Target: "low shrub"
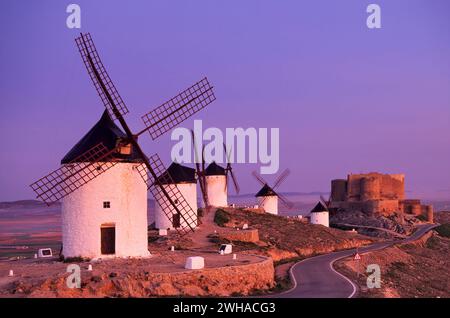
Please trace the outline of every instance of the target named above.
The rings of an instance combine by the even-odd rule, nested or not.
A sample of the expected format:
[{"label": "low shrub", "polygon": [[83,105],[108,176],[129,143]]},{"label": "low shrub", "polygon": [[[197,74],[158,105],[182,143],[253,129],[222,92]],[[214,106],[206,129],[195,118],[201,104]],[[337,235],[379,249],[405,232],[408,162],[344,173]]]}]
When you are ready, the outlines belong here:
[{"label": "low shrub", "polygon": [[225,226],[230,220],[231,219],[229,213],[221,209],[217,209],[215,214],[214,221],[216,224],[222,227],[226,227]]},{"label": "low shrub", "polygon": [[450,223],[445,223],[433,229],[440,234],[438,235],[445,237],[450,238]]}]

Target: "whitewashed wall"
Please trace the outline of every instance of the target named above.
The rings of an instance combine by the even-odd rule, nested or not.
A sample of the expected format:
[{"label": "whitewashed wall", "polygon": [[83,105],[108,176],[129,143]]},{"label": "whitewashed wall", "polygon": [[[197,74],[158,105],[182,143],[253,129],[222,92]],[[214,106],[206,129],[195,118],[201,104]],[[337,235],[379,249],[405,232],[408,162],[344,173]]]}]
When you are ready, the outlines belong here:
[{"label": "whitewashed wall", "polygon": [[265,197],[257,197],[257,200],[259,207],[264,209],[266,211],[265,212],[277,215],[278,213],[278,197],[276,196],[267,196]]},{"label": "whitewashed wall", "polygon": [[228,205],[227,197],[226,180],[226,176],[222,175],[216,176],[205,176],[207,193],[208,197],[209,205],[215,207],[227,207]]},{"label": "whitewashed wall", "polygon": [[326,211],[322,211],[324,212],[312,212],[310,215],[310,223],[313,224],[319,224],[329,227],[329,213]]},{"label": "whitewashed wall", "polygon": [[[148,256],[147,217],[147,187],[136,169],[139,164],[129,163],[119,163],[110,169],[64,198],[62,204],[63,256],[68,257],[78,257],[101,258],[101,224],[114,223],[116,230],[115,256],[122,257],[141,257]],[[107,209],[103,208],[103,201],[110,201],[111,208]]]},{"label": "whitewashed wall", "polygon": [[[193,211],[195,216],[194,219],[194,227],[197,223],[197,190],[196,183],[181,183],[176,185],[177,187]],[[173,229],[172,220],[168,218],[166,214],[163,210],[161,206],[156,201],[155,206],[155,227],[158,229]],[[180,218],[180,224],[182,228],[188,227],[187,222],[182,218]],[[169,216],[176,212],[174,208],[170,207],[169,212]],[[166,189],[169,186],[165,185]],[[186,217],[188,220],[190,219]]]}]

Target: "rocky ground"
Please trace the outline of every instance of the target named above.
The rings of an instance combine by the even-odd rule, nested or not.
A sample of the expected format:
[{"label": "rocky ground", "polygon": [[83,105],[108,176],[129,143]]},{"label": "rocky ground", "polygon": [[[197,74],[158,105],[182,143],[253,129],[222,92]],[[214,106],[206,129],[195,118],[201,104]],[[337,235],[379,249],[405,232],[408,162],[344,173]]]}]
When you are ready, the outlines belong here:
[{"label": "rocky ground", "polygon": [[[242,228],[244,224],[248,225],[250,229],[258,229],[259,235],[259,241],[255,243],[236,241],[231,241],[233,245],[235,250],[244,253],[258,254],[271,257],[274,261],[275,267],[275,279],[276,285],[272,292],[288,289],[291,285],[289,274],[289,268],[296,262],[307,257],[366,245],[370,244],[381,239],[365,236],[319,225],[312,225],[300,219],[282,217],[265,213],[260,213],[253,211],[238,209],[234,210],[227,209],[216,212],[216,222],[228,229],[237,228]],[[218,235],[212,235],[211,240],[216,242],[223,243],[230,242],[229,240],[223,239]]]},{"label": "rocky ground", "polygon": [[441,224],[450,224],[450,211],[439,211],[441,212],[436,212],[434,215],[434,221]]},{"label": "rocky ground", "polygon": [[[29,259],[24,260],[0,262],[0,297],[131,297],[168,296],[222,296],[255,294],[264,291],[286,288],[289,283],[287,276],[289,266],[295,260],[312,255],[369,244],[374,240],[359,235],[318,225],[311,225],[295,219],[235,209],[218,212],[227,219],[218,226],[214,221],[217,214],[213,211],[205,215],[199,228],[195,233],[181,237],[174,232],[165,237],[159,237],[156,231],[149,231],[149,249],[154,257],[147,259],[121,259],[97,261],[75,261],[81,267],[82,284],[80,289],[68,289],[66,283],[68,263],[64,263],[57,260],[47,261]],[[255,242],[247,242],[233,241],[233,253],[237,253],[237,259],[233,260],[231,255],[218,255],[219,244],[227,243],[217,236],[224,228],[233,232],[235,227],[241,227],[246,223],[252,229],[258,229],[259,240]],[[206,269],[199,271],[184,271],[184,263],[187,256],[200,255],[205,257]],[[14,277],[6,277],[10,269],[14,269]],[[175,246],[176,252],[170,252],[170,246]],[[87,270],[89,264],[93,264],[93,271]],[[276,275],[272,259],[276,261]]]},{"label": "rocky ground", "polygon": [[221,223],[224,227],[233,228],[237,227],[240,228],[246,223],[250,228],[258,229],[260,242],[254,243],[242,243],[237,241],[233,241],[237,249],[245,249],[249,252],[269,256],[273,258],[275,262],[285,262],[290,259],[303,258],[315,255],[327,253],[334,251],[367,245],[377,240],[372,238],[336,229],[330,228],[320,225],[313,225],[298,219],[292,218],[287,218],[265,213],[261,213],[238,209],[231,211],[227,209],[218,211],[226,221]]},{"label": "rocky ground", "polygon": [[[384,238],[393,238],[397,236],[396,233],[404,236],[409,236],[412,232],[417,224],[424,223],[421,220],[411,215],[405,215],[401,213],[395,213],[389,216],[375,215],[369,215],[360,211],[354,211],[350,212],[337,212],[332,214],[330,218],[330,224],[346,229],[352,226],[343,226],[343,224],[356,225],[364,226],[357,229],[359,233],[370,236]],[[386,229],[385,231],[375,229],[375,228]]]},{"label": "rocky ground", "polygon": [[[422,239],[412,243],[408,243],[369,253],[363,254],[360,265],[350,257],[335,263],[335,268],[345,275],[358,283],[360,291],[359,297],[399,297],[403,298],[426,297],[450,297],[450,276],[448,271],[450,267],[450,224],[446,224],[427,234]],[[364,273],[364,269],[370,264],[379,264],[381,271],[381,288],[369,289],[367,283],[368,274]],[[358,279],[358,270],[360,274]]]},{"label": "rocky ground", "polygon": [[[119,259],[65,263],[57,260],[24,260],[9,262],[0,262],[0,297],[141,297],[164,296],[218,296],[247,295],[256,291],[272,288],[274,276],[273,264],[271,259],[250,255],[239,254],[236,260],[230,255],[220,255],[216,253],[184,251],[174,251],[157,252],[152,257],[143,259]],[[68,288],[66,283],[69,276],[67,269],[70,264],[80,265],[81,283],[81,288]],[[193,255],[205,257],[205,270],[185,270],[184,266],[186,258]],[[13,277],[7,277],[10,268],[15,272]],[[93,267],[93,271],[88,271],[89,264]]]}]

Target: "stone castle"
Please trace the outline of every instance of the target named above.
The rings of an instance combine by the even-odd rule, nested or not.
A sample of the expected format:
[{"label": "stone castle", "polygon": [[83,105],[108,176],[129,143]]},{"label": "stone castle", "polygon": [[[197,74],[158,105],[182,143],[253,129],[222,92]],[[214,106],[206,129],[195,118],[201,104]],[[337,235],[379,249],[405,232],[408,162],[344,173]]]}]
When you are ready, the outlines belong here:
[{"label": "stone castle", "polygon": [[405,199],[405,176],[402,174],[382,174],[374,172],[366,174],[352,174],[348,175],[347,179],[336,179],[331,181],[331,190],[330,209],[336,211],[361,211],[368,214],[379,214],[385,216],[398,212],[417,216],[421,215],[425,217],[428,221],[432,221],[433,215],[433,207],[430,205],[422,205],[420,200],[416,199]]}]

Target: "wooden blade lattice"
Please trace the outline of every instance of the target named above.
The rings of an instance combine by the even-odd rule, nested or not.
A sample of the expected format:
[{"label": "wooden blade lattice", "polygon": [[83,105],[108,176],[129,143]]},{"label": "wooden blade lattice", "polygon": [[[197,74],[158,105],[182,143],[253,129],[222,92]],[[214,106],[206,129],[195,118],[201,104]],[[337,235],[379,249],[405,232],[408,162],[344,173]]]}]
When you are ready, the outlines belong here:
[{"label": "wooden blade lattice", "polygon": [[106,89],[111,97],[118,111],[122,116],[129,112],[128,109],[124,103],[115,86],[111,80],[98,54],[90,34],[86,33],[81,35],[75,39],[76,44],[78,48],[85,66],[97,92],[108,111],[112,119],[113,118],[117,118],[113,107],[103,89],[101,84],[97,78],[95,72],[97,72]]},{"label": "wooden blade lattice", "polygon": [[148,131],[152,139],[154,140],[205,107],[216,99],[212,88],[206,77],[168,101],[143,116],[142,119],[146,127],[141,133]]},{"label": "wooden blade lattice", "polygon": [[113,160],[113,155],[117,149],[109,150],[101,143],[100,143],[67,164],[65,164],[58,169],[52,172],[30,185],[33,191],[37,194],[37,198],[49,205],[61,199],[97,177],[114,166],[117,162]]},{"label": "wooden blade lattice", "polygon": [[168,220],[173,221],[174,216],[178,213],[171,202],[172,200],[179,212],[181,221],[181,227],[175,229],[181,234],[185,234],[186,231],[193,230],[197,225],[197,216],[196,214],[183,196],[165,167],[157,154],[155,154],[147,158],[154,175],[148,171],[144,165],[139,166],[138,170],[142,178],[155,199],[161,207]]}]

